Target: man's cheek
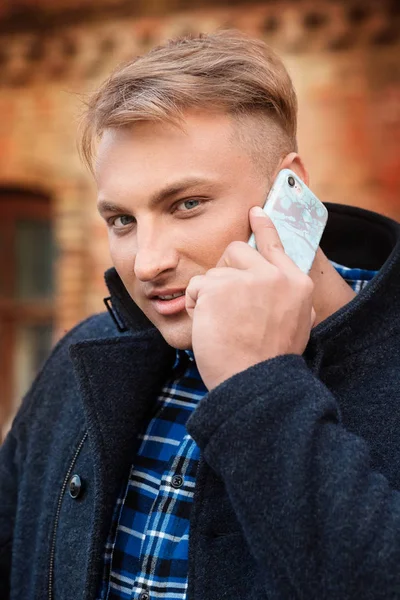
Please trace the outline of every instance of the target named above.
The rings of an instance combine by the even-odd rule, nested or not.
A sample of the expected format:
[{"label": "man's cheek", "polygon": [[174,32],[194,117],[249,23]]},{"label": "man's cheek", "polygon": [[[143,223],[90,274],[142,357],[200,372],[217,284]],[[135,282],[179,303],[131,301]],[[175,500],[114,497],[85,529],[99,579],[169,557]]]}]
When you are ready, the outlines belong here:
[{"label": "man's cheek", "polygon": [[114,234],[110,233],[109,236],[109,249],[110,255],[114,265],[118,265],[120,269],[125,269],[129,266],[133,268],[135,261],[135,257],[136,253],[135,250],[129,242],[123,238],[118,237]]}]

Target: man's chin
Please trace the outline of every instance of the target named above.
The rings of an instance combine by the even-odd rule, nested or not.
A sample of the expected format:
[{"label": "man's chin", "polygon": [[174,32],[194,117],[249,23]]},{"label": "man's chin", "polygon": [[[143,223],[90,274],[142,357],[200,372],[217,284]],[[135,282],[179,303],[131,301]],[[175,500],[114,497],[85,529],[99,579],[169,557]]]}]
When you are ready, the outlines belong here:
[{"label": "man's chin", "polygon": [[188,323],[162,324],[154,324],[156,326],[167,343],[174,348],[181,350],[188,350],[192,349],[192,330],[191,321]]},{"label": "man's chin", "polygon": [[192,321],[186,311],[183,311],[175,315],[166,316],[162,316],[154,312],[146,312],[142,309],[148,318],[159,331],[167,343],[174,348],[181,350],[185,350],[192,349]]}]

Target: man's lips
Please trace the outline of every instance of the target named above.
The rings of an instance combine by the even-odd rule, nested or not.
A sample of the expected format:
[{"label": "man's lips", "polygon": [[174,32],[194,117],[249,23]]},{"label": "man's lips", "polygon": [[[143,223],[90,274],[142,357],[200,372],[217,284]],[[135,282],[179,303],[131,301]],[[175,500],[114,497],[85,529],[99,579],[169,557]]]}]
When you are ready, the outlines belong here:
[{"label": "man's lips", "polygon": [[[156,294],[152,294],[149,299],[155,311],[164,316],[176,314],[185,310],[185,290],[162,290]],[[176,297],[170,297],[178,294],[181,294]]]}]

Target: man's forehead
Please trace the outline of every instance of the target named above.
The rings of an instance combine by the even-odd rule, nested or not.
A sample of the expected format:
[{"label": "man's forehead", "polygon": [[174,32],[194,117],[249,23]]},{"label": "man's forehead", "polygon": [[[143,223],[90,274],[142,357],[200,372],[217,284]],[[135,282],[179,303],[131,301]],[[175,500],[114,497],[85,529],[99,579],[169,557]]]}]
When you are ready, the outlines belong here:
[{"label": "man's forehead", "polygon": [[96,181],[99,191],[103,191],[107,201],[116,201],[116,196],[126,197],[130,194],[152,196],[170,196],[190,187],[213,186],[224,181],[228,187],[237,177],[246,178],[246,174],[254,176],[254,163],[248,149],[234,132],[233,118],[221,114],[198,113],[188,115],[181,129],[169,124],[139,122],[130,127],[112,128],[105,130],[99,145],[95,167]]},{"label": "man's forehead", "polygon": [[237,119],[225,113],[219,112],[200,110],[191,110],[183,113],[179,119],[162,121],[151,121],[147,120],[139,121],[119,127],[111,127],[104,130],[99,143],[99,150],[106,150],[111,146],[115,146],[115,144],[134,143],[136,139],[141,144],[160,138],[173,140],[185,138],[190,139],[198,134],[201,138],[203,131],[207,131],[208,135],[213,134],[212,137],[218,137],[221,141],[231,139],[232,135],[236,126]]},{"label": "man's forehead", "polygon": [[97,147],[95,166],[96,174],[103,165],[104,160],[108,161],[112,158],[121,158],[128,153],[141,158],[145,156],[156,158],[160,156],[167,160],[174,158],[169,153],[171,147],[175,154],[184,154],[184,159],[191,151],[204,154],[215,154],[223,147],[227,151],[232,139],[232,125],[229,119],[208,115],[189,115],[182,122],[179,127],[171,123],[149,122],[139,122],[132,125],[119,128],[109,128],[104,131]]}]

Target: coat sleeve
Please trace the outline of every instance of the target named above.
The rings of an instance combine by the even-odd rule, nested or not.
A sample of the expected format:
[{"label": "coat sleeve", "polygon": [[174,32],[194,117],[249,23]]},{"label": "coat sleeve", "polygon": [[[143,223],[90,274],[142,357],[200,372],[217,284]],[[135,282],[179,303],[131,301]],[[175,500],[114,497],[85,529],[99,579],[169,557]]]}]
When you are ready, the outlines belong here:
[{"label": "coat sleeve", "polygon": [[262,570],[268,570],[272,580],[283,581],[292,591],[290,597],[311,600],[334,599],[400,599],[400,493],[389,487],[387,480],[380,474],[371,470],[367,444],[364,440],[349,432],[341,425],[338,406],[332,393],[311,373],[302,357],[289,355],[258,364],[224,382],[204,397],[188,422],[187,429],[201,449],[207,462],[222,478],[250,549]]}]

